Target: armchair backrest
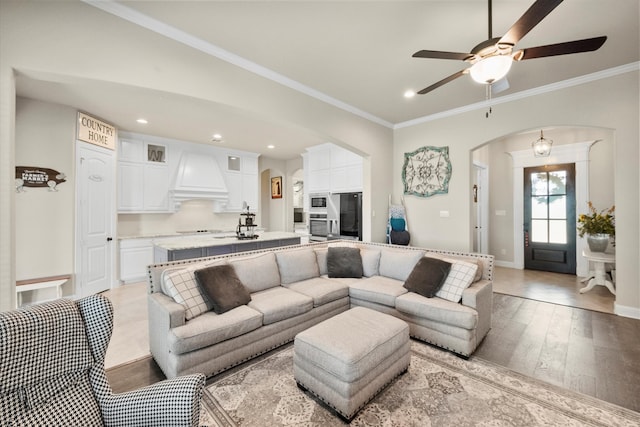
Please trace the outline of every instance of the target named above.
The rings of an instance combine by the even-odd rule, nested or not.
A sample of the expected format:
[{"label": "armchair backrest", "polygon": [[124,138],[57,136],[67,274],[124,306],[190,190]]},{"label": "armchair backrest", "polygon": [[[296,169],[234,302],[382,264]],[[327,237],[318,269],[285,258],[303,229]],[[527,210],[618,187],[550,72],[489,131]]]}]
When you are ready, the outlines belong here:
[{"label": "armchair backrest", "polygon": [[[111,334],[112,309],[106,297],[94,296],[77,302],[63,299],[6,312],[0,313],[0,420],[19,421],[27,425],[56,425],[62,423],[77,425],[102,425],[102,418],[90,379],[90,371],[96,367],[102,369],[106,345],[100,335],[106,335],[107,345]],[[102,319],[91,318],[89,307],[106,304],[108,314]],[[86,333],[96,321],[109,324],[107,331]],[[92,336],[94,342],[89,341],[88,336]],[[96,342],[104,345],[99,345],[92,347]]]}]

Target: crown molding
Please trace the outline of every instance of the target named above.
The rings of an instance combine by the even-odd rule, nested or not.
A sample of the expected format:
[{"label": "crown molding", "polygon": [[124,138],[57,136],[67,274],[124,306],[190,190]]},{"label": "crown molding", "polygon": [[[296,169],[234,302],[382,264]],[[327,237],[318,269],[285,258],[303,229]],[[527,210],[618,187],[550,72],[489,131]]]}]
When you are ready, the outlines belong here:
[{"label": "crown molding", "polygon": [[489,101],[484,101],[394,124],[381,118],[337,99],[256,63],[239,56],[208,42],[121,4],[114,0],[81,0],[85,3],[96,8],[200,51],[294,90],[365,119],[391,129],[401,129],[469,112],[542,94],[639,70],[640,62],[636,62],[593,73],[504,96],[494,98]]},{"label": "crown molding", "polygon": [[465,113],[481,109],[486,109],[493,106],[518,100],[550,92],[583,84],[623,74],[640,70],[640,62],[631,63],[574,78],[507,95],[453,109],[395,124],[394,129],[400,129]]}]

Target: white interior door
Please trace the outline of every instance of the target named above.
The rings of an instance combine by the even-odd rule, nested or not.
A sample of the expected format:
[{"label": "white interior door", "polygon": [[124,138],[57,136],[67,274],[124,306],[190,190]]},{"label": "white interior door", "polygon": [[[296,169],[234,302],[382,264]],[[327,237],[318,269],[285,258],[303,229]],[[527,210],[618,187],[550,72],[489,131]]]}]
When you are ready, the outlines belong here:
[{"label": "white interior door", "polygon": [[114,179],[115,157],[115,152],[78,141],[76,146],[77,236],[76,251],[77,257],[76,270],[76,282],[79,286],[78,293],[82,296],[94,294],[111,288],[115,245],[113,239],[115,228],[115,183]]},{"label": "white interior door", "polygon": [[489,202],[488,197],[488,171],[485,166],[474,163],[474,172],[472,202],[475,209],[475,214],[471,221],[474,228],[473,251],[480,253],[488,253],[488,206]]}]

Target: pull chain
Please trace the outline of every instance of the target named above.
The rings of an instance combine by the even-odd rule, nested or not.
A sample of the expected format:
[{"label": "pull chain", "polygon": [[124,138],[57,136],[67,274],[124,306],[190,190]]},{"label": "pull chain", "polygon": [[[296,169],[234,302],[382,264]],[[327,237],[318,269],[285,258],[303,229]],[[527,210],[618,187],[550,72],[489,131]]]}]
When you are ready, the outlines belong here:
[{"label": "pull chain", "polygon": [[[492,98],[492,85],[491,83],[487,85],[486,90],[486,100],[490,102]],[[488,118],[492,113],[492,108],[490,104],[488,110],[485,114],[485,117]]]}]

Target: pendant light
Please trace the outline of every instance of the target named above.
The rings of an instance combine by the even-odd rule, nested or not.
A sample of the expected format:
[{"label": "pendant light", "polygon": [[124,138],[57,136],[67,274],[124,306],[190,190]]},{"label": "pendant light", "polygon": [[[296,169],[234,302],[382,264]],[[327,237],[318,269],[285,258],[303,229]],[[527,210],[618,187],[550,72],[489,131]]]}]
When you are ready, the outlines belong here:
[{"label": "pendant light", "polygon": [[548,157],[551,152],[551,148],[553,144],[553,141],[548,139],[544,138],[542,129],[540,133],[540,138],[532,143],[532,147],[534,152],[535,157]]}]

